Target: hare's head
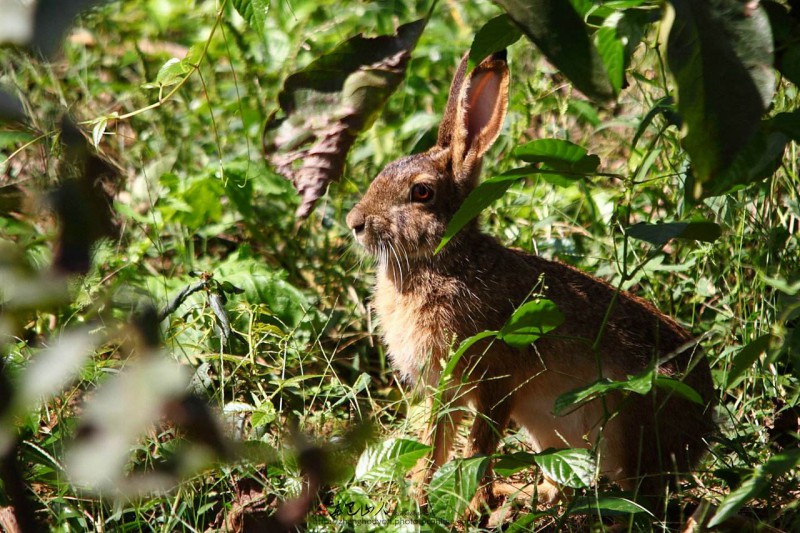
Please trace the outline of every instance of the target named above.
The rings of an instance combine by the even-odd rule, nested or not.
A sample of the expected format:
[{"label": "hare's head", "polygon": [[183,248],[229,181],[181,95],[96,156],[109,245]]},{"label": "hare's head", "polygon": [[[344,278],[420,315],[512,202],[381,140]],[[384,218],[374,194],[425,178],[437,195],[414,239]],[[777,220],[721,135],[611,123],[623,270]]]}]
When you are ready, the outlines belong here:
[{"label": "hare's head", "polygon": [[467,74],[467,55],[462,58],[452,83],[436,146],[424,153],[402,158],[386,166],[371,184],[365,195],[347,216],[347,223],[357,239],[369,252],[385,259],[390,253],[403,255],[409,259],[430,257],[441,239],[450,219],[477,182],[483,155],[497,138],[506,113],[508,81],[509,76],[504,52],[488,58]]}]

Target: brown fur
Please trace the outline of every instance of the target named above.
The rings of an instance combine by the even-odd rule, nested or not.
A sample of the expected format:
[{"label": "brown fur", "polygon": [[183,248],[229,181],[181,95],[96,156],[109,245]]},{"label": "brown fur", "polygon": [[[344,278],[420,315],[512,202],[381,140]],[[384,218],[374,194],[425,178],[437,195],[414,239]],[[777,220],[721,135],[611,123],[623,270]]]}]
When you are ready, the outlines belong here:
[{"label": "brown fur", "polygon": [[[602,473],[626,488],[650,495],[660,495],[672,472],[683,472],[695,466],[704,449],[703,439],[714,431],[709,409],[657,388],[647,396],[611,394],[560,417],[552,414],[555,399],[562,394],[603,377],[618,380],[643,372],[659,361],[659,374],[683,379],[710,405],[714,394],[708,364],[684,328],[643,300],[623,291],[616,296],[612,286],[566,265],[507,248],[480,231],[475,221],[459,232],[437,256],[432,254],[453,214],[476,184],[482,155],[497,138],[505,114],[508,71],[503,57],[489,58],[466,76],[466,56],[454,79],[437,146],[426,153],[400,159],[384,168],[346,219],[359,241],[380,259],[374,303],[393,364],[406,380],[435,388],[452,346],[483,330],[499,330],[532,290],[555,302],[566,318],[561,326],[526,349],[515,349],[499,340],[479,342],[460,360],[444,398],[455,406],[472,405],[477,411],[466,454],[493,454],[505,427],[512,419],[529,431],[534,449],[597,446]],[[434,449],[426,479],[446,460],[462,410],[457,409],[433,422],[427,436]],[[419,182],[432,188],[435,194],[429,202],[414,202],[409,191]],[[596,349],[592,349],[610,305],[612,310]],[[557,494],[552,486],[540,487],[546,500]],[[488,484],[481,497],[492,496]]]}]

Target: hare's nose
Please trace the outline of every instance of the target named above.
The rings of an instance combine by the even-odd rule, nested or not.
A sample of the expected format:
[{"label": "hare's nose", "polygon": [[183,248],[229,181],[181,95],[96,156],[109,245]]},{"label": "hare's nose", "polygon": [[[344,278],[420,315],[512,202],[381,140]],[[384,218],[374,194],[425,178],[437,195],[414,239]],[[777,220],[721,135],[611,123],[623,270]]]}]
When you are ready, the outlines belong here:
[{"label": "hare's nose", "polygon": [[354,234],[358,235],[364,231],[365,225],[365,217],[361,211],[355,208],[346,216],[346,222],[349,228],[353,230]]}]

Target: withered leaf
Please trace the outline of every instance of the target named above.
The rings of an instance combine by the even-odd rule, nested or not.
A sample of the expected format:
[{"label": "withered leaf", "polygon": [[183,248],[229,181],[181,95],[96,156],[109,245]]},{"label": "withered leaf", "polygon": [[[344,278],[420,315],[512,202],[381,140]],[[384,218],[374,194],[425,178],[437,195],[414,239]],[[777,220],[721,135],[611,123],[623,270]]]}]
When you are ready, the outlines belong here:
[{"label": "withered leaf", "polygon": [[307,217],[316,202],[324,193],[329,183],[339,179],[343,172],[347,154],[359,133],[370,127],[387,100],[403,79],[410,56],[428,20],[421,19],[399,27],[396,34],[368,38],[358,35],[340,44],[331,52],[320,57],[305,68],[288,77],[278,98],[280,107],[267,121],[263,139],[266,158],[280,174],[292,181],[303,199],[295,215],[301,219]]}]

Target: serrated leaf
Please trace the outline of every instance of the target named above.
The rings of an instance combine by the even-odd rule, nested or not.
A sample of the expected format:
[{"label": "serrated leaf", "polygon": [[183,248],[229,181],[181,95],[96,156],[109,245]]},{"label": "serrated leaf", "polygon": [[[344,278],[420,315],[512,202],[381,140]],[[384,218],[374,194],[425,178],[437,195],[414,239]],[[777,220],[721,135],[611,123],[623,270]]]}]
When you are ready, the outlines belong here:
[{"label": "serrated leaf", "polygon": [[332,181],[338,180],[343,172],[347,154],[359,134],[369,128],[390,96],[402,81],[413,50],[428,20],[421,19],[398,27],[397,34],[368,38],[358,35],[340,44],[332,51],[319,57],[305,68],[287,77],[278,98],[281,109],[268,119],[263,136],[266,156],[277,172],[291,181],[303,199],[295,214],[299,219],[306,218]]},{"label": "serrated leaf", "polygon": [[466,510],[480,483],[489,464],[489,457],[484,456],[465,459],[458,459],[448,462],[436,471],[429,484],[428,495],[431,515],[443,519],[448,522],[452,522]]},{"label": "serrated leaf", "polygon": [[563,323],[565,318],[554,302],[546,299],[536,299],[525,303],[516,310],[498,334],[498,338],[510,345],[519,348],[527,346],[531,344],[543,335],[556,328]]},{"label": "serrated leaf", "polygon": [[585,148],[565,140],[557,139],[538,139],[514,148],[512,154],[528,163],[544,163],[550,168],[567,173],[571,173],[584,175],[595,173],[600,163],[599,157],[593,154],[589,154]]},{"label": "serrated leaf", "polygon": [[639,223],[626,229],[626,234],[636,239],[646,241],[659,247],[674,238],[678,238],[706,242],[712,242],[719,238],[721,234],[721,229],[719,225],[713,222],[701,221],[693,222],[680,222],[649,224],[647,223]]},{"label": "serrated leaf", "polygon": [[430,451],[431,447],[412,440],[404,439],[387,439],[378,445],[367,448],[361,455],[356,466],[355,475],[355,481],[390,481],[398,476],[402,476],[415,465],[417,461]]},{"label": "serrated leaf", "polygon": [[630,377],[626,380],[614,381],[607,378],[603,378],[583,387],[576,388],[561,395],[556,399],[554,406],[554,413],[558,416],[562,415],[567,409],[574,407],[576,408],[582,404],[614,391],[625,390],[633,392],[642,395],[646,394],[651,391],[655,373],[651,370],[638,376]]},{"label": "serrated leaf", "polygon": [[277,413],[274,406],[270,400],[265,400],[261,405],[252,412],[250,420],[251,425],[254,429],[271,423],[277,419]]},{"label": "serrated leaf", "polygon": [[232,4],[237,11],[248,24],[263,40],[265,36],[266,17],[269,10],[269,0],[232,0]]},{"label": "serrated leaf", "polygon": [[683,118],[685,130],[684,145],[691,159],[697,182],[696,190],[691,192],[695,198],[701,197],[704,184],[711,182],[734,161],[737,155],[750,141],[758,130],[760,118],[771,102],[775,83],[773,71],[773,45],[769,21],[763,8],[758,4],[748,4],[735,0],[715,0],[707,2],[698,2],[691,0],[670,0],[675,12],[670,31],[667,52],[668,63],[678,83],[678,108]]},{"label": "serrated leaf", "polygon": [[597,468],[596,459],[588,449],[565,449],[563,450],[547,450],[536,454],[536,463],[547,477],[559,484],[574,488],[585,488],[590,486],[594,480]]},{"label": "serrated leaf", "polygon": [[741,376],[753,365],[760,355],[768,349],[772,340],[772,336],[768,333],[755,339],[742,348],[734,357],[732,363],[732,367],[727,376],[726,385],[726,389],[730,388],[736,384]]},{"label": "serrated leaf", "polygon": [[497,2],[522,30],[525,35],[538,47],[551,63],[559,69],[575,86],[579,90],[594,100],[603,101],[611,100],[616,96],[599,54],[589,37],[585,23],[570,2],[562,0],[498,0]]},{"label": "serrated leaf", "polygon": [[503,50],[517,41],[521,38],[522,34],[520,30],[506,14],[495,17],[482,26],[475,35],[469,53],[469,63],[470,67],[476,66],[484,59],[494,53]]}]

